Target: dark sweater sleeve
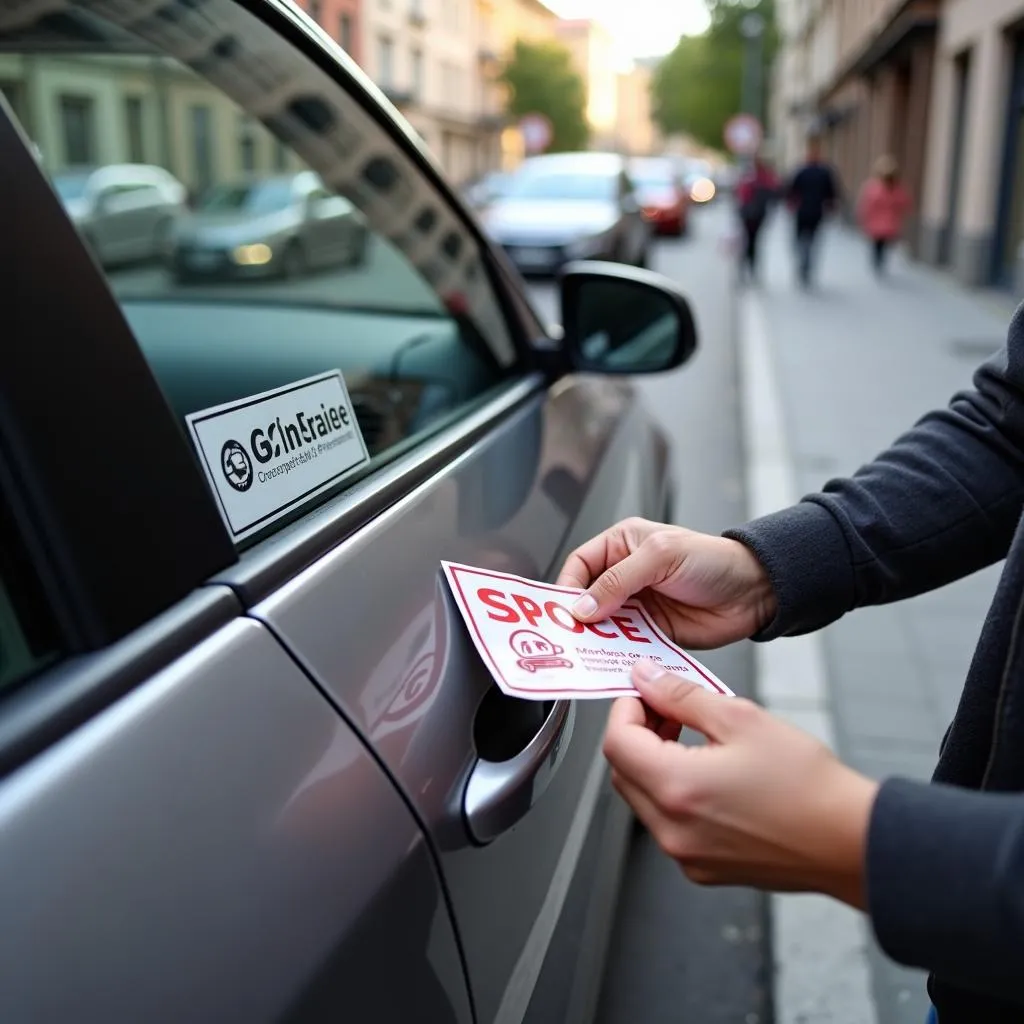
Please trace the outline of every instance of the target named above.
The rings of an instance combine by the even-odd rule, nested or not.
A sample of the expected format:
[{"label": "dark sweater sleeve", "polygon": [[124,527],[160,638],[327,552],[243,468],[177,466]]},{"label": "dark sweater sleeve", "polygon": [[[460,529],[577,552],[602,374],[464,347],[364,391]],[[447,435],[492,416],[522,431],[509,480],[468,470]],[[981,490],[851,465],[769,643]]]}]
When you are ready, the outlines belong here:
[{"label": "dark sweater sleeve", "polygon": [[887,954],[901,963],[934,971],[945,980],[979,992],[1020,1000],[1021,956],[1024,938],[1024,795],[980,792],[891,778],[880,788],[871,817],[867,856],[867,889],[869,910],[878,941]]},{"label": "dark sweater sleeve", "polygon": [[725,533],[751,548],[768,571],[778,598],[778,616],[755,640],[800,634],[821,628],[855,607],[897,601],[951,582],[1005,557],[1024,504],[1024,311],[1021,306],[1010,327],[1008,346],[975,374],[973,390],[957,394],[947,408],[928,415],[878,457],[850,478],[834,480],[796,505]]}]

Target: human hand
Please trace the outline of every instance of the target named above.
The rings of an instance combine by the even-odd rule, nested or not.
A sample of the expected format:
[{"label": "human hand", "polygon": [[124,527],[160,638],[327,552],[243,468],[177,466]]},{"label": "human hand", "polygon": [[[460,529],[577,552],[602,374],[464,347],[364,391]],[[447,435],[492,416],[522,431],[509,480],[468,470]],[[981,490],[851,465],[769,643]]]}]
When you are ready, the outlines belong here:
[{"label": "human hand", "polygon": [[[665,672],[651,661],[636,665],[632,680],[644,699],[620,698],[613,707],[603,745],[615,785],[661,847],[695,883],[711,885],[745,885],[769,890],[822,892],[861,909],[865,907],[864,869],[867,829],[878,784],[843,766],[823,744],[744,699],[720,696]],[[708,746],[688,747],[677,742],[668,723],[692,726],[710,739]]]},{"label": "human hand", "polygon": [[597,622],[613,613],[632,596],[638,595],[659,626],[676,644],[695,649],[709,649],[751,636],[775,616],[776,599],[766,572],[749,548],[736,541],[635,518],[621,522],[592,539],[570,554],[558,578],[558,584],[588,590],[573,606],[573,614],[583,622]]}]

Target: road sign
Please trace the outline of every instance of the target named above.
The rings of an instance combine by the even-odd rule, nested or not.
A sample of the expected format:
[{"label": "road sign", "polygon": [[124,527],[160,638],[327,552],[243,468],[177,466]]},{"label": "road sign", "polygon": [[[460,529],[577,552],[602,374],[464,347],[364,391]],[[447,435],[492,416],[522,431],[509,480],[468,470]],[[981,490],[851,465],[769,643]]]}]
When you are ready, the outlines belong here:
[{"label": "road sign", "polygon": [[543,152],[551,142],[553,133],[551,124],[547,117],[541,114],[527,114],[519,121],[519,129],[522,136],[526,152],[532,154]]},{"label": "road sign", "polygon": [[763,139],[763,130],[758,118],[748,114],[739,114],[731,118],[727,123],[724,130],[724,139],[727,147],[735,156],[753,156],[759,148]]}]

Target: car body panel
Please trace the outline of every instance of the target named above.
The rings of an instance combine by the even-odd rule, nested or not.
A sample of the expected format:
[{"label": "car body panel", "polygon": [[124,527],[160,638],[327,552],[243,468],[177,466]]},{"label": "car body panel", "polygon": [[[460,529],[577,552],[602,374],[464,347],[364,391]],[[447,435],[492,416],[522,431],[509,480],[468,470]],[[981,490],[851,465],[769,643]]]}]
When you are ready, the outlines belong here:
[{"label": "car body panel", "polygon": [[[657,515],[658,485],[640,451],[650,450],[656,439],[629,386],[590,378],[571,378],[516,414],[445,469],[254,609],[373,745],[409,799],[438,848],[467,959],[479,1022],[519,1019],[525,1011],[564,892],[552,880],[571,878],[579,843],[587,828],[601,778],[600,740],[608,710],[604,702],[579,702],[567,752],[545,792],[520,822],[485,848],[473,844],[463,819],[462,800],[478,752],[473,730],[481,702],[496,690],[465,629],[438,568],[442,557],[538,578],[549,578],[567,547],[626,515]],[[512,720],[522,702],[510,701],[504,712]],[[547,934],[535,934],[538,920]]]},{"label": "car body panel", "polygon": [[[449,917],[429,853],[411,814],[373,758],[266,630],[251,619],[237,619],[0,785],[0,868],[6,880],[0,962],[0,1018],[7,1020],[194,1022],[314,1020],[339,999],[323,969],[331,965],[345,977],[344,1004],[383,1020],[470,1021],[469,1006]],[[403,921],[380,942],[381,914],[387,911]],[[406,974],[418,984],[389,989],[381,974]]]}]

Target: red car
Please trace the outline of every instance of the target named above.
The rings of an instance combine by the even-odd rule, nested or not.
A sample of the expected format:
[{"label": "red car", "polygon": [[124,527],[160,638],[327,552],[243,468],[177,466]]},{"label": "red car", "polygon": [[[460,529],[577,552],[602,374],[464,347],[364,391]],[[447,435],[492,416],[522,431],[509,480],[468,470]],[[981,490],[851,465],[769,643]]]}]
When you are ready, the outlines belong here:
[{"label": "red car", "polygon": [[690,198],[689,194],[673,163],[668,158],[636,158],[630,164],[630,173],[646,220],[650,223],[657,234],[680,236],[686,233]]}]

